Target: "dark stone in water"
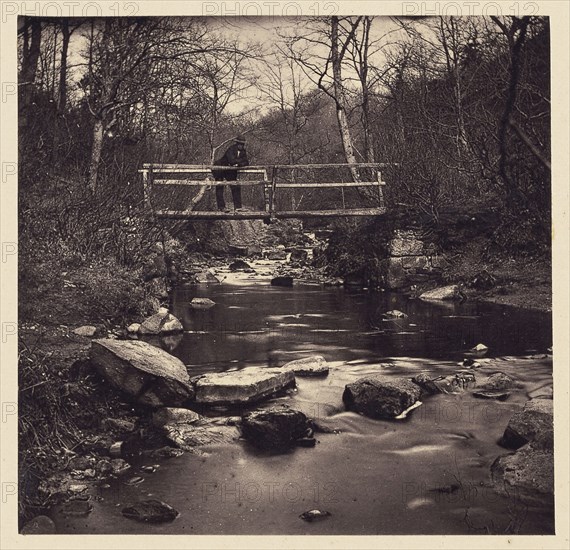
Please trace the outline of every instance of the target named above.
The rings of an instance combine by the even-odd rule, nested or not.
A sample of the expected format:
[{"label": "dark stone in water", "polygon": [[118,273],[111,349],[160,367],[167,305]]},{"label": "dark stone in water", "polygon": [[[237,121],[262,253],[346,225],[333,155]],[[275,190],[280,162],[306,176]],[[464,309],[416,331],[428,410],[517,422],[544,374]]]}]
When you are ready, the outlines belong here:
[{"label": "dark stone in water", "polygon": [[491,477],[495,491],[508,497],[541,506],[552,506],[554,495],[554,455],[552,450],[536,447],[534,442],[524,446],[512,454],[498,457],[491,467]]},{"label": "dark stone in water", "polygon": [[122,513],[124,516],[141,522],[154,523],[161,523],[173,521],[179,514],[175,509],[161,501],[152,499],[150,500],[140,501],[130,506],[123,508]]},{"label": "dark stone in water", "polygon": [[533,399],[525,403],[523,410],[516,413],[511,417],[500,442],[500,444],[508,448],[517,449],[530,442],[534,443],[536,447],[545,447],[552,450],[553,430],[553,401],[550,399]]},{"label": "dark stone in water", "polygon": [[410,380],[403,378],[394,378],[379,375],[362,378],[346,386],[343,395],[343,401],[347,410],[358,412],[372,418],[387,419],[392,419],[398,416],[419,400],[421,392],[420,387]]},{"label": "dark stone in water", "polygon": [[383,318],[388,319],[404,319],[408,318],[408,315],[398,310],[393,310],[385,312],[382,316]]},{"label": "dark stone in water", "polygon": [[244,271],[250,272],[252,269],[250,265],[246,262],[242,260],[236,260],[229,265],[229,270],[233,272]]},{"label": "dark stone in water", "polygon": [[275,407],[270,409],[254,411],[243,416],[241,428],[243,437],[256,447],[268,450],[284,450],[295,446],[299,440],[305,439],[311,428],[310,421],[302,412],[292,409]]},{"label": "dark stone in water", "polygon": [[315,508],[314,510],[310,510],[300,515],[299,518],[305,521],[310,522],[321,521],[331,516],[331,512],[319,510]]},{"label": "dark stone in water", "polygon": [[481,386],[481,390],[497,392],[520,387],[520,385],[512,378],[506,374],[501,372],[493,374],[487,378]]},{"label": "dark stone in water", "polygon": [[293,277],[289,276],[279,276],[274,278],[270,281],[272,286],[293,287]]},{"label": "dark stone in water", "polygon": [[511,396],[510,392],[492,391],[477,391],[473,392],[473,396],[477,398],[486,399],[493,399],[501,401],[505,401]]}]

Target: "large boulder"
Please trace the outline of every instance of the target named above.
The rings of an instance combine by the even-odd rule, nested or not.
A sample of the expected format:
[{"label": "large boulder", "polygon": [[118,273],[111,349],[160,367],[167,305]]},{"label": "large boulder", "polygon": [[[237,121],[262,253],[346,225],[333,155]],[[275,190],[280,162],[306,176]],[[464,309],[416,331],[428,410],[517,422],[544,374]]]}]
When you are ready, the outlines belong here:
[{"label": "large boulder", "polygon": [[324,357],[316,355],[288,362],[281,367],[282,370],[291,371],[297,376],[326,376],[329,372],[329,367]]},{"label": "large boulder", "polygon": [[145,320],[139,327],[138,332],[141,335],[163,335],[183,332],[183,326],[179,320],[171,314],[170,314],[166,308],[161,308],[158,312]]},{"label": "large boulder", "polygon": [[491,478],[496,491],[512,499],[541,504],[545,502],[552,504],[554,492],[554,454],[552,450],[542,448],[530,442],[512,454],[498,457],[491,467]]},{"label": "large boulder", "polygon": [[193,390],[189,383],[189,376],[185,366],[180,360],[163,350],[142,341],[123,341],[107,339],[92,340],[90,355],[100,374],[106,378],[113,386],[129,395],[140,404],[156,407],[165,406],[180,406],[193,397]]},{"label": "large boulder", "polygon": [[270,409],[254,411],[244,415],[242,419],[241,428],[243,437],[253,445],[259,448],[276,451],[283,450],[299,444],[307,446],[305,441],[313,441],[311,424],[308,418],[300,411],[283,407],[275,407]]},{"label": "large boulder", "polygon": [[427,300],[454,300],[461,299],[461,295],[460,290],[458,285],[448,285],[450,286],[441,287],[425,292],[420,295],[420,299]]},{"label": "large boulder", "polygon": [[252,367],[236,371],[208,374],[197,379],[194,383],[196,403],[207,405],[239,405],[257,402],[274,394],[295,385],[295,377],[293,372],[279,369],[272,369]]},{"label": "large boulder", "polygon": [[508,448],[517,449],[530,442],[533,442],[538,439],[537,444],[552,448],[553,432],[553,401],[550,399],[532,399],[526,402],[522,410],[514,414],[509,421],[501,440],[501,444]]},{"label": "large boulder", "polygon": [[360,413],[373,418],[392,419],[400,415],[419,400],[421,392],[420,387],[410,380],[402,378],[392,378],[380,375],[376,375],[359,379],[355,382],[346,385],[342,398],[346,409]]}]

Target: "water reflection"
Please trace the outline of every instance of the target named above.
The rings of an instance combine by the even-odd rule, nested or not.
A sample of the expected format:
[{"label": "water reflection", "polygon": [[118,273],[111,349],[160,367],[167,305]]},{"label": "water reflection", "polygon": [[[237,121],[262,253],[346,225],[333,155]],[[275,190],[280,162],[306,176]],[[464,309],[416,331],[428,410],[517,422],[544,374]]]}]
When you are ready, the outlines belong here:
[{"label": "water reflection", "polygon": [[[328,360],[348,361],[364,357],[378,361],[387,356],[410,356],[459,360],[465,351],[483,341],[490,349],[490,355],[522,354],[532,349],[543,351],[551,344],[552,321],[550,314],[518,310],[504,306],[472,303],[428,302],[393,293],[380,293],[300,285],[292,288],[273,287],[266,285],[242,286],[237,293],[234,286],[217,285],[208,287],[198,286],[179,289],[174,296],[174,313],[182,322],[186,330],[179,345],[171,351],[188,364],[207,364],[206,370],[224,370],[237,362],[238,369],[250,365],[273,365],[313,353],[323,353]],[[189,305],[193,297],[208,297],[216,302],[216,306],[207,310],[194,309]],[[397,310],[406,313],[407,319],[383,319],[385,311]]]}]

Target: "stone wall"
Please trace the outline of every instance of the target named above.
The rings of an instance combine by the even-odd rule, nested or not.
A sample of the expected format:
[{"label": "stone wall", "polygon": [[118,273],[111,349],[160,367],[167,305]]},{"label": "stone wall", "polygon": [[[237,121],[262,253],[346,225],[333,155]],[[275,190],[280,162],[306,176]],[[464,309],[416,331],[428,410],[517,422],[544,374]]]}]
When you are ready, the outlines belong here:
[{"label": "stone wall", "polygon": [[381,260],[379,265],[381,278],[386,289],[402,289],[414,285],[432,282],[439,283],[441,279],[442,270],[445,266],[446,262],[445,258],[437,252],[437,247],[430,243],[426,243],[422,240],[420,231],[409,229],[395,229],[388,243],[388,257]]}]

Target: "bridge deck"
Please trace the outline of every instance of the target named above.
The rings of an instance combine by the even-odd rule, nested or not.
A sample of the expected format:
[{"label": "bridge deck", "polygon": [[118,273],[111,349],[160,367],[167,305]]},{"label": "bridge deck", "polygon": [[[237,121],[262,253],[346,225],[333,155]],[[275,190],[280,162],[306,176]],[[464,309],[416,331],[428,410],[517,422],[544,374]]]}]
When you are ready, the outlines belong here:
[{"label": "bridge deck", "polygon": [[265,211],[242,211],[238,212],[206,211],[185,211],[163,210],[156,211],[155,215],[159,218],[168,219],[199,219],[204,220],[213,219],[234,220],[257,219],[286,219],[299,218],[361,216],[377,216],[386,214],[387,209],[382,207],[376,208],[342,209],[315,211],[276,211],[272,213]]},{"label": "bridge deck", "polygon": [[[243,210],[238,212],[202,211],[191,208],[185,210],[153,209],[157,218],[170,219],[220,220],[259,219],[271,220],[275,219],[374,216],[380,216],[386,214],[383,191],[385,184],[379,171],[376,172],[376,181],[318,182],[279,182],[276,175],[279,170],[291,171],[308,169],[368,167],[377,169],[388,165],[384,163],[372,163],[334,164],[274,165],[249,166],[240,168],[235,167],[204,165],[170,164],[143,164],[142,174],[145,199],[152,209],[151,191],[154,186],[166,186],[172,189],[181,186],[200,187],[201,191],[195,195],[194,207],[202,198],[205,192],[215,186],[237,185],[241,187],[261,186],[265,202],[265,210]],[[281,190],[297,188],[341,188],[342,192],[343,208],[335,208],[327,210],[297,210],[281,211],[277,208],[276,197]],[[344,208],[344,188],[376,187],[378,207],[366,208]],[[260,175],[264,179],[229,181],[213,181],[211,177],[212,169],[231,170],[244,174]],[[203,174],[209,179],[195,179],[194,174]],[[179,179],[174,178],[175,173]]]}]

